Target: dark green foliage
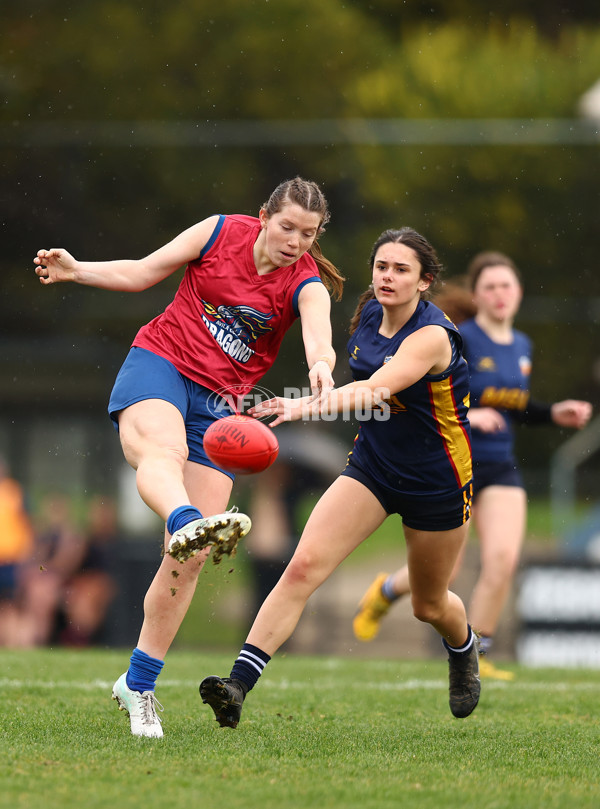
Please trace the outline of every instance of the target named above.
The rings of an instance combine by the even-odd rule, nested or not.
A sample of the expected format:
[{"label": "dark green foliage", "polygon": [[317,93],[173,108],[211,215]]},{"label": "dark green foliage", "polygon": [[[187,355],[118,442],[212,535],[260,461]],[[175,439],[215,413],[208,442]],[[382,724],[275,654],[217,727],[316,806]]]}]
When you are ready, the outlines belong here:
[{"label": "dark green foliage", "polygon": [[[532,388],[540,398],[593,397],[592,366],[596,359],[594,302],[600,295],[596,256],[598,166],[596,130],[578,120],[578,100],[600,75],[600,25],[593,4],[511,3],[499,14],[472,2],[449,3],[319,0],[197,2],[125,4],[114,1],[65,5],[57,0],[26,3],[5,2],[0,37],[0,145],[3,296],[0,301],[1,336],[47,343],[53,335],[67,336],[75,349],[96,338],[124,353],[139,326],[165,308],[180,278],[173,277],[152,290],[132,296],[71,287],[41,288],[33,275],[31,261],[38,247],[64,246],[81,258],[142,257],[197,220],[216,212],[255,213],[277,182],[296,173],[319,180],[330,200],[333,217],[321,246],[349,277],[344,302],[334,308],[335,337],[342,376],[347,323],[357,296],[368,282],[366,262],[372,240],[386,227],[408,224],[421,230],[435,245],[450,275],[462,272],[473,252],[487,247],[509,253],[524,271],[527,299],[519,325],[531,334],[538,348]],[[30,354],[8,352],[2,383],[14,401],[28,403],[29,377],[24,369],[36,366]],[[298,329],[287,342],[269,387],[298,383],[303,360]],[[554,143],[543,127],[533,142],[512,141],[530,120],[565,120]],[[480,137],[478,119],[512,121],[509,140],[491,144]],[[382,138],[375,124],[385,119],[422,127],[414,137]],[[466,141],[450,135],[456,125],[468,127]]]}]

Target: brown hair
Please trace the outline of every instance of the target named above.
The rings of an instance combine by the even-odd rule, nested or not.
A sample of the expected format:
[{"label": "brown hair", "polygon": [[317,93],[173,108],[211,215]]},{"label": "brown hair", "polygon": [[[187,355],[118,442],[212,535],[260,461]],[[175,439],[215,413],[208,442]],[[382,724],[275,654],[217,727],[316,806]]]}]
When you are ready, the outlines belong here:
[{"label": "brown hair", "polygon": [[[421,293],[421,299],[429,299],[438,280],[443,268],[432,245],[420,234],[412,228],[404,227],[398,229],[389,229],[383,232],[375,242],[372,248],[369,260],[369,269],[373,270],[375,258],[378,251],[385,243],[402,243],[414,250],[421,266],[420,279],[430,279],[431,283],[428,289]],[[350,334],[354,333],[359,323],[362,310],[367,302],[375,297],[374,290],[371,284],[368,289],[363,292],[359,298],[357,306],[350,323]]]},{"label": "brown hair", "polygon": [[331,294],[339,301],[342,295],[345,278],[333,263],[324,257],[317,239],[324,231],[324,227],[330,218],[329,208],[325,197],[317,184],[297,176],[293,179],[282,182],[272,193],[267,201],[262,207],[268,216],[281,212],[285,204],[296,204],[309,212],[317,213],[320,217],[320,221],[317,236],[308,251],[317,265],[320,277]]},{"label": "brown hair", "polygon": [[503,253],[494,251],[484,251],[475,255],[468,265],[467,274],[471,290],[474,291],[476,285],[483,270],[490,267],[503,266],[509,267],[514,273],[520,285],[522,285],[522,277],[518,268],[512,259]]},{"label": "brown hair", "polygon": [[459,324],[466,320],[474,317],[477,312],[477,308],[474,302],[469,279],[465,274],[461,276],[456,276],[443,283],[440,290],[435,296],[433,301],[455,324]]}]

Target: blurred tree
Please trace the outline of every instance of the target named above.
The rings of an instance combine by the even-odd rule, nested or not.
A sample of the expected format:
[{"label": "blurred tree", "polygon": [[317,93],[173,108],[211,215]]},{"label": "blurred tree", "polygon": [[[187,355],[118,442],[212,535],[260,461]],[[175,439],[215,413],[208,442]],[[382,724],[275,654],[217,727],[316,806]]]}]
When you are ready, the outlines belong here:
[{"label": "blurred tree", "polygon": [[469,25],[482,27],[503,23],[516,17],[524,18],[532,22],[548,36],[555,35],[563,25],[570,25],[574,22],[597,23],[600,17],[597,3],[592,0],[580,0],[568,3],[563,0],[552,0],[542,3],[537,0],[504,0],[498,7],[467,0],[392,0],[350,0],[351,5],[359,7],[379,20],[382,25],[388,26],[394,21],[402,31],[409,29],[417,22],[424,20],[431,24],[442,25],[449,21],[459,20]]},{"label": "blurred tree", "polygon": [[[37,247],[63,245],[86,259],[144,255],[196,220],[216,212],[255,212],[277,182],[298,172],[322,182],[334,214],[322,247],[349,275],[345,301],[335,307],[337,349],[344,349],[346,324],[358,293],[367,284],[366,260],[371,241],[388,225],[409,224],[421,229],[436,246],[450,274],[462,272],[471,254],[483,248],[501,249],[513,256],[524,269],[527,295],[556,301],[556,324],[537,322],[534,310],[530,330],[539,348],[536,380],[541,396],[590,395],[589,369],[596,358],[591,319],[581,301],[578,316],[566,315],[560,299],[600,295],[596,261],[598,141],[492,145],[479,138],[475,119],[514,119],[518,130],[530,119],[565,118],[568,128],[580,95],[600,76],[600,28],[596,4],[584,2],[567,11],[562,3],[508,2],[498,12],[466,0],[434,3],[352,0],[246,0],[149,2],[139,6],[108,0],[68,6],[58,0],[39,0],[34,4],[5,0],[0,38],[0,167],[0,219],[2,227],[0,330],[5,338],[36,338],[40,353],[51,335],[69,335],[73,345],[92,342],[126,348],[138,327],[164,307],[179,280],[177,276],[142,294],[131,296],[66,286],[45,289],[36,285],[30,263]],[[421,120],[426,134],[429,121],[465,122],[471,134],[463,142],[447,143],[434,136],[418,145],[392,133],[387,139],[365,123],[362,142],[354,142],[343,126],[366,120]],[[247,142],[230,146],[219,134],[218,122],[289,122],[292,135],[309,119],[316,121],[312,143],[299,138],[270,143],[249,126]],[[5,360],[3,380],[13,380],[13,367],[34,368],[34,357],[15,351]],[[286,374],[283,355],[272,387]],[[329,139],[331,120],[342,122]],[[214,140],[199,126],[214,126]],[[293,339],[285,351],[301,351]]]}]

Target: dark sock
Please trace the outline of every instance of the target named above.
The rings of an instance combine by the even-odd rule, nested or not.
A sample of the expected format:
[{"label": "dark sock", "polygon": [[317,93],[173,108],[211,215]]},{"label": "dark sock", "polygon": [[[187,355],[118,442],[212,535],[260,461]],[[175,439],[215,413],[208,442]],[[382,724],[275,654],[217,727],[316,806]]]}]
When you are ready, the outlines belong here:
[{"label": "dark sock", "polygon": [[130,659],[130,665],[126,677],[126,682],[129,689],[141,692],[155,690],[156,680],[164,665],[164,661],[151,657],[141,650],[135,647]]},{"label": "dark sock", "polygon": [[235,662],[231,671],[230,678],[234,679],[247,686],[245,693],[253,688],[270,659],[270,656],[252,644],[245,643],[242,648]]},{"label": "dark sock", "polygon": [[202,513],[196,508],[190,505],[184,505],[173,510],[169,516],[166,524],[168,533],[172,535],[192,521],[203,517]]},{"label": "dark sock", "polygon": [[460,656],[468,654],[471,650],[472,646],[475,641],[475,635],[472,630],[470,625],[468,625],[468,637],[463,646],[456,648],[450,646],[443,637],[442,640],[444,646],[451,655]]}]

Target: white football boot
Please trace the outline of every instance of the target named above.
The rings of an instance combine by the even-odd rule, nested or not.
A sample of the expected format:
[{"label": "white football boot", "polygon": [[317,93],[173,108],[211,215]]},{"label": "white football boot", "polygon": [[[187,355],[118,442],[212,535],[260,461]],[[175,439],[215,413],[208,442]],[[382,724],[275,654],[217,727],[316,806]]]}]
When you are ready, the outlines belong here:
[{"label": "white football boot", "polygon": [[117,701],[120,710],[124,710],[130,715],[131,733],[135,736],[139,736],[155,738],[163,738],[163,733],[161,721],[157,714],[156,708],[163,712],[163,706],[157,700],[153,691],[140,692],[128,689],[125,672],[116,682],[113,687],[112,698]]}]

